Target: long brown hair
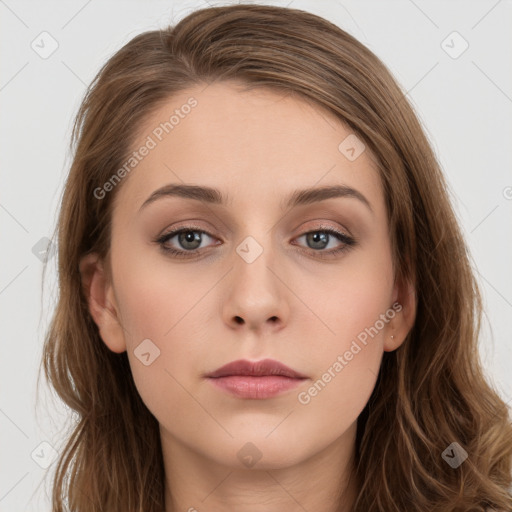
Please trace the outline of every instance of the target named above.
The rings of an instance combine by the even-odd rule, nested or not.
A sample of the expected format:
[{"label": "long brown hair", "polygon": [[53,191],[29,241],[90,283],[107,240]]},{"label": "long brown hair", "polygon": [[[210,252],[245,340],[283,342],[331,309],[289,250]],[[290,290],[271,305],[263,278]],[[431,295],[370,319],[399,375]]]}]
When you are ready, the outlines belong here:
[{"label": "long brown hair", "polygon": [[[250,88],[263,87],[294,94],[336,115],[367,145],[376,156],[385,193],[395,273],[415,283],[417,306],[415,323],[399,350],[385,352],[375,389],[358,420],[354,473],[359,484],[354,512],[457,511],[511,510],[512,427],[505,403],[485,379],[477,349],[482,310],[480,293],[470,265],[470,257],[451,205],[443,175],[421,126],[402,90],[380,60],[357,40],[327,20],[301,10],[252,4],[207,8],[193,12],[174,26],[137,35],[106,62],[89,88],[77,114],[72,135],[73,160],[63,194],[57,227],[59,300],[45,340],[43,360],[46,378],[67,406],[78,414],[79,421],[72,429],[59,458],[53,483],[53,512],[62,512],[64,502],[73,511],[163,512],[164,508],[164,469],[157,421],[145,406],[136,390],[126,353],[116,354],[107,349],[89,312],[78,267],[81,256],[93,251],[108,260],[112,203],[123,182],[99,201],[93,191],[107,182],[124,164],[145,118],[172,95],[191,86],[234,79]],[[468,458],[455,470],[441,455],[455,441],[468,453]]]}]

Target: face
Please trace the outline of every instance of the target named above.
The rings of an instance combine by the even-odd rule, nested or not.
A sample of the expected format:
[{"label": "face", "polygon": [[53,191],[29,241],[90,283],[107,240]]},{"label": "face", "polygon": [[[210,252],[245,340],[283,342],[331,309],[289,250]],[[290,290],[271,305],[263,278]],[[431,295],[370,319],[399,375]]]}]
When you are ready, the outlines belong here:
[{"label": "face", "polygon": [[[340,120],[302,100],[263,89],[243,92],[236,84],[224,82],[185,90],[147,118],[134,149],[141,157],[119,185],[112,217],[111,280],[102,282],[101,265],[92,277],[91,291],[104,310],[91,308],[104,342],[114,352],[127,352],[138,392],[160,425],[163,437],[217,462],[238,467],[244,450],[260,458],[259,467],[273,468],[301,462],[347,436],[353,436],[357,420],[374,388],[383,352],[398,348],[408,331],[407,290],[394,281],[384,194],[374,159]],[[256,361],[267,358],[279,361],[306,377],[278,394],[266,398],[241,397],[217,386],[206,375],[234,360]],[[186,193],[152,194],[169,185],[196,186]],[[329,194],[313,193],[298,195],[297,190],[339,187]],[[219,195],[193,196],[201,186],[217,190]],[[165,124],[176,111],[171,128]]]}]

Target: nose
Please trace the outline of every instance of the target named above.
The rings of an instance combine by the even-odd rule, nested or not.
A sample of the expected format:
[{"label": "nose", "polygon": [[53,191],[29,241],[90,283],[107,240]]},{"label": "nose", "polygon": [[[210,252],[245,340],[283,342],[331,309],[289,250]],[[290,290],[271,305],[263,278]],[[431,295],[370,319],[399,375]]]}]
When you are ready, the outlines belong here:
[{"label": "nose", "polygon": [[223,307],[223,315],[225,323],[232,329],[238,330],[243,329],[260,332],[265,331],[275,332],[283,328],[287,322],[289,311],[287,296],[286,278],[283,274],[283,270],[278,267],[271,251],[265,249],[255,260],[251,262],[236,254],[233,268],[230,273],[229,280],[227,284],[229,291]]}]

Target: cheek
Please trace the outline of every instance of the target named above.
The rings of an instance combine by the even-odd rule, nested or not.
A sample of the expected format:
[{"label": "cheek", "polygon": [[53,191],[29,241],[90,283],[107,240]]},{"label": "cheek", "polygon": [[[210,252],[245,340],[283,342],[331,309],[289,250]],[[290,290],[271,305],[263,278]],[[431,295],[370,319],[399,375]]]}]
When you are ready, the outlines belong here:
[{"label": "cheek", "polygon": [[127,345],[134,349],[144,338],[152,339],[161,349],[177,336],[177,332],[186,328],[188,334],[187,338],[192,340],[199,335],[200,322],[197,311],[201,310],[203,297],[216,285],[219,276],[212,272],[203,272],[200,277],[185,263],[175,264],[157,252],[157,248],[144,248],[138,252],[132,251],[129,256],[121,258],[116,268],[115,280],[118,299],[127,338]]},{"label": "cheek", "polygon": [[301,296],[318,318],[313,322],[305,322],[302,334],[304,346],[309,354],[309,360],[314,362],[314,385],[298,398],[301,406],[315,408],[320,422],[326,421],[321,411],[340,415],[339,420],[346,414],[354,420],[363,408],[371,394],[378,374],[383,352],[383,342],[389,331],[389,322],[396,315],[392,307],[393,280],[390,253],[383,250],[373,252],[367,251],[344,261],[338,266],[332,265],[329,278],[316,276],[317,287],[313,287],[311,282],[303,282]]},{"label": "cheek", "polygon": [[[377,346],[385,333],[387,324],[382,325],[381,316],[390,310],[392,304],[393,284],[393,274],[390,253],[384,244],[379,250],[354,252],[340,262],[314,274],[298,276],[293,280],[300,288],[298,294],[309,308],[319,318],[314,327],[321,330],[322,345],[330,355],[348,346],[350,342],[361,334],[360,338],[364,338],[364,333],[378,322],[377,327],[379,332],[371,338],[377,341],[373,344]],[[333,347],[330,352],[328,347]]]},{"label": "cheek", "polygon": [[162,411],[185,410],[191,407],[191,396],[184,390],[190,388],[190,380],[194,371],[198,374],[202,368],[197,368],[197,357],[205,352],[205,318],[212,313],[205,310],[209,302],[203,299],[218,280],[218,276],[207,274],[196,280],[192,274],[165,263],[156,265],[140,264],[144,260],[133,255],[122,259],[116,270],[116,295],[122,318],[128,356],[135,384],[142,399],[154,416],[161,420]]},{"label": "cheek", "polygon": [[[353,272],[343,275],[343,279],[327,288],[323,299],[317,303],[322,319],[329,329],[321,326],[322,336],[314,336],[312,329],[309,333],[310,339],[316,340],[315,346],[306,345],[312,369],[311,380],[296,394],[297,413],[296,419],[303,418],[305,422],[305,429],[321,433],[318,443],[334,440],[341,432],[345,432],[355,422],[367,403],[374,389],[383,355],[383,340],[387,333],[387,326],[390,318],[391,292],[389,276],[371,270],[371,267],[365,267],[364,272]],[[309,336],[304,331],[302,336]],[[381,320],[383,314],[386,321]],[[299,435],[306,435],[305,431]]]},{"label": "cheek", "polygon": [[179,292],[179,287],[174,291],[163,286],[162,280],[157,284],[149,280],[139,283],[133,279],[126,282],[126,286],[132,285],[131,290],[137,290],[136,294],[131,295],[126,288],[123,306],[124,315],[129,316],[126,346],[131,369],[135,384],[142,401],[160,423],[171,421],[178,428],[184,413],[192,407],[191,396],[188,392],[191,369],[195,367],[194,353],[200,352],[194,327],[198,323],[189,321],[194,313],[194,304],[198,300],[196,295]]}]

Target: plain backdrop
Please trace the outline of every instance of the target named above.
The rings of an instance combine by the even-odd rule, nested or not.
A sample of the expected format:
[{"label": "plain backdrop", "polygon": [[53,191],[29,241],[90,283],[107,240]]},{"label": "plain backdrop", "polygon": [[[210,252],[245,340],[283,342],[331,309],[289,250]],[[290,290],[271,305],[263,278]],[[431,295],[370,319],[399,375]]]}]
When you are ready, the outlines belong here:
[{"label": "plain backdrop", "polygon": [[[108,57],[138,33],[174,23],[196,8],[208,6],[207,2],[73,0],[60,2],[0,0],[0,29],[1,177],[0,214],[2,258],[0,269],[0,301],[2,344],[0,359],[1,394],[0,399],[0,511],[49,511],[48,486],[42,479],[55,468],[51,457],[63,437],[60,433],[68,417],[62,405],[54,404],[42,378],[37,407],[36,384],[44,333],[50,319],[55,298],[55,259],[51,259],[43,295],[41,255],[54,227],[60,194],[71,162],[68,147],[72,121],[88,84]],[[489,379],[508,403],[512,403],[512,171],[512,76],[511,41],[512,6],[510,1],[422,1],[418,0],[336,1],[285,1],[274,4],[303,9],[323,16],[355,36],[382,59],[400,83],[417,112],[446,174],[456,211],[462,225],[485,300],[486,314],[480,349]],[[209,1],[211,6],[232,3]]]}]

